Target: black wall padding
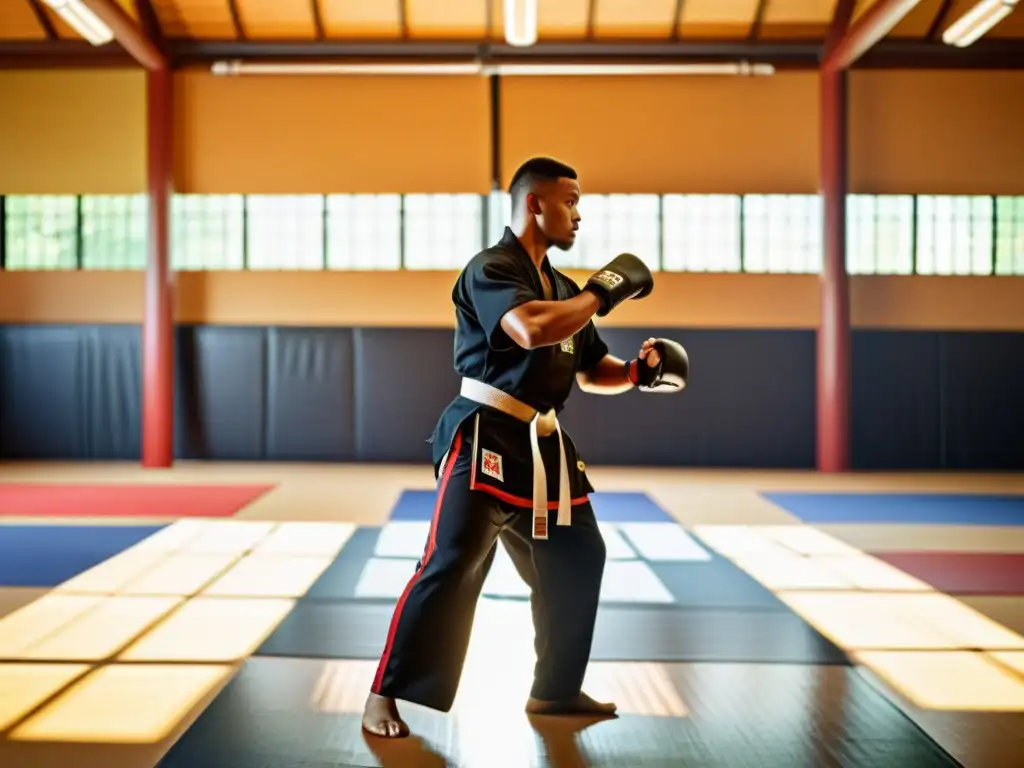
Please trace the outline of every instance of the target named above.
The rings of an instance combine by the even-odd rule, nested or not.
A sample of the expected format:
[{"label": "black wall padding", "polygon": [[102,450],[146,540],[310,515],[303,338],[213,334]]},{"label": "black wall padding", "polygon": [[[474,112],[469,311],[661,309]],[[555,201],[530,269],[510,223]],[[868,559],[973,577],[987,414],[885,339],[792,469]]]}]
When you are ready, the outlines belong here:
[{"label": "black wall padding", "polygon": [[943,334],[936,332],[908,332],[865,331],[855,333],[852,340],[851,449],[853,466],[863,470],[886,469],[919,470],[942,466],[942,432],[941,427],[943,374],[942,367]]},{"label": "black wall padding", "polygon": [[272,328],[267,332],[266,419],[266,458],[279,461],[354,460],[356,456],[356,428],[353,335],[349,329]]},{"label": "black wall padding", "polygon": [[[439,413],[459,387],[452,368],[452,332],[445,330],[183,326],[176,331],[175,455],[189,459],[429,462],[428,437]],[[615,355],[633,357],[645,336],[666,336],[683,342],[692,357],[692,379],[686,392],[673,396],[629,394],[606,398],[574,391],[562,419],[589,464],[806,468],[815,466],[815,336],[812,331],[609,329],[602,332]],[[853,338],[852,443],[854,466],[860,469],[1024,469],[1024,334],[880,331],[857,331]],[[141,440],[141,335],[137,326],[0,326],[0,459],[139,459]]]},{"label": "black wall padding", "polygon": [[177,454],[190,459],[249,460],[266,458],[265,446],[267,402],[267,330],[263,328],[198,326],[179,328],[176,359],[178,367]]},{"label": "black wall padding", "polygon": [[0,326],[0,457],[31,459],[117,459],[139,455],[141,442],[141,338],[137,326],[62,327],[58,326]]},{"label": "black wall padding", "polygon": [[642,330],[609,328],[601,332],[613,355],[626,359],[634,358],[646,337],[666,337],[682,342],[690,356],[692,376],[685,392],[671,395],[632,392],[614,396],[572,393],[562,422],[575,439],[586,463],[611,464],[765,467],[813,467],[815,439],[815,335],[808,331],[735,331],[659,329]]},{"label": "black wall padding", "polygon": [[427,441],[442,410],[459,391],[460,381],[453,370],[453,333],[447,330],[433,329],[356,329],[354,333],[356,350],[355,389],[356,447],[360,460],[431,463],[431,449]]},{"label": "black wall padding", "polygon": [[941,459],[943,465],[973,470],[1018,470],[1024,468],[1024,343],[1024,334],[961,332],[944,334],[942,354],[943,380]]}]

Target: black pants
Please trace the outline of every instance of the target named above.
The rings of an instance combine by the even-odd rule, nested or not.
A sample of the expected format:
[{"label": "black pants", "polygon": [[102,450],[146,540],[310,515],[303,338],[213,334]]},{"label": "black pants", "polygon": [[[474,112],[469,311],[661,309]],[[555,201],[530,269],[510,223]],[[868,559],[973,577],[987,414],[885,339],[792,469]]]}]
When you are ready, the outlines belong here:
[{"label": "black pants", "polygon": [[[537,659],[531,696],[553,702],[570,698],[580,692],[590,653],[605,560],[605,545],[589,502],[573,507],[572,526],[555,526],[556,513],[551,511],[548,540],[532,539],[532,510],[514,507],[484,492],[470,489],[470,444],[459,432],[438,481],[438,499],[423,556],[397,604],[372,689],[375,694],[409,701],[441,711],[450,711],[457,692],[479,596],[495,554],[497,539],[501,540],[519,574],[530,587]],[[502,648],[494,648],[495,664],[501,664]]]}]

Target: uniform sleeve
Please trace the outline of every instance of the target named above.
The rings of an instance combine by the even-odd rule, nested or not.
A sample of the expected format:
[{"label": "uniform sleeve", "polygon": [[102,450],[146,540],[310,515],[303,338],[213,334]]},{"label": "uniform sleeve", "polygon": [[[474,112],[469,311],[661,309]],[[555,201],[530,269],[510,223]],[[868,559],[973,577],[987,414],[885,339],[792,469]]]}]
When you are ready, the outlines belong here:
[{"label": "uniform sleeve", "polygon": [[609,348],[600,336],[594,323],[590,321],[584,328],[581,335],[580,371],[587,371],[593,369],[609,352]]},{"label": "uniform sleeve", "polygon": [[481,324],[491,346],[497,349],[507,348],[513,343],[501,326],[501,319],[508,311],[539,298],[534,287],[521,267],[510,259],[498,255],[472,263],[467,269],[466,276],[467,292],[475,313]]}]

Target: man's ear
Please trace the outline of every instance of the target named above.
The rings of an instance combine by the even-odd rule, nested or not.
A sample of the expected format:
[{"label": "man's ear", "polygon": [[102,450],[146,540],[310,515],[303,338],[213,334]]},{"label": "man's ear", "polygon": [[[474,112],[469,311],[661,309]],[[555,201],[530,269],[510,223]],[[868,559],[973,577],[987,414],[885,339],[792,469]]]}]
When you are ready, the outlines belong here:
[{"label": "man's ear", "polygon": [[536,193],[531,192],[526,195],[525,202],[526,208],[529,214],[534,215],[541,215],[542,211],[541,207],[540,198]]}]

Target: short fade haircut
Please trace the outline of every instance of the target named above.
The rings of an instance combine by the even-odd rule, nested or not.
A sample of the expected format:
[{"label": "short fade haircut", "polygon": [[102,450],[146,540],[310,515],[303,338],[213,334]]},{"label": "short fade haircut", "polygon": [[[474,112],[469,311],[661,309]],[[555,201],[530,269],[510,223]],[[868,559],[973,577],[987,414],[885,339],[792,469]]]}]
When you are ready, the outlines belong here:
[{"label": "short fade haircut", "polygon": [[514,174],[509,185],[509,193],[511,197],[513,208],[517,207],[518,201],[522,200],[538,181],[553,181],[561,178],[578,179],[577,172],[571,166],[549,157],[534,157],[523,163]]}]

